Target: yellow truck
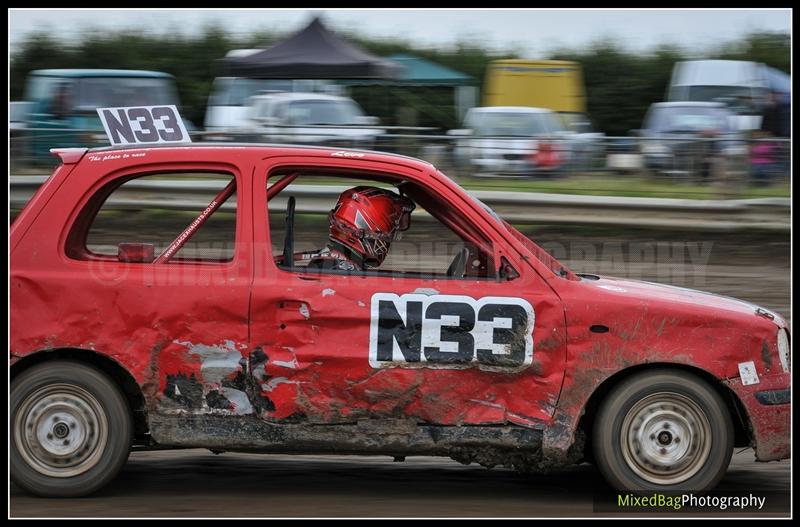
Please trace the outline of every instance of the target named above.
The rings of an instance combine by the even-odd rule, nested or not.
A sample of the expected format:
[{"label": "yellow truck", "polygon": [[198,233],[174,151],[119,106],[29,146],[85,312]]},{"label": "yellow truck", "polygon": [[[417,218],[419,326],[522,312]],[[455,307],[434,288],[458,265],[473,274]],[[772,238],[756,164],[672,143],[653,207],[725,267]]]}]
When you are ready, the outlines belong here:
[{"label": "yellow truck", "polygon": [[494,60],[488,66],[483,94],[483,106],[521,106],[545,108],[561,113],[578,114],[586,114],[586,98],[581,68],[579,63],[566,61],[515,59]]}]

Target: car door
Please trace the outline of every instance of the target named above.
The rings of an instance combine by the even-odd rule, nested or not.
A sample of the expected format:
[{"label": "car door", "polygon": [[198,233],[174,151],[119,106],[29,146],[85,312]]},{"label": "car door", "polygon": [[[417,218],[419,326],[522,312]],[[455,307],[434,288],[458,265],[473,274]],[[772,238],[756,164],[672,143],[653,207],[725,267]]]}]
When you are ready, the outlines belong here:
[{"label": "car door", "polygon": [[254,236],[258,247],[251,303],[251,337],[253,370],[271,409],[261,415],[271,421],[344,423],[367,419],[402,419],[442,425],[515,423],[535,427],[551,417],[561,384],[566,350],[563,306],[557,296],[512,244],[488,220],[477,204],[448,186],[435,183],[432,173],[416,173],[412,168],[374,163],[369,168],[401,178],[416,178],[421,189],[452,207],[452,218],[463,217],[467,227],[484,233],[491,246],[491,260],[507,265],[507,279],[430,277],[402,273],[380,274],[334,274],[297,272],[279,268],[272,257],[268,212],[266,195],[267,175],[282,165],[363,170],[364,161],[315,157],[270,159],[257,169],[254,184]]}]

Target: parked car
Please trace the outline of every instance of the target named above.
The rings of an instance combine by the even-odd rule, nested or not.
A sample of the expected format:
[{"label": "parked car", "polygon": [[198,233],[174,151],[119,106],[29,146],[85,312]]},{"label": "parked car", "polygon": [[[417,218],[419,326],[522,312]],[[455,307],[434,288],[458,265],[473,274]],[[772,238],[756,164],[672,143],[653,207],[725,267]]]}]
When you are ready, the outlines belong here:
[{"label": "parked car", "polygon": [[[29,150],[34,160],[50,160],[50,147],[76,147],[96,144],[108,144],[96,112],[97,108],[137,106],[170,105],[180,106],[174,77],[166,73],[152,71],[93,69],[51,69],[31,71],[26,82],[25,99],[31,104],[26,123]],[[191,122],[185,121],[187,128],[192,129]]]},{"label": "parked car", "polygon": [[595,131],[592,122],[586,114],[580,113],[558,113],[564,125],[560,134],[569,142],[567,150],[570,154],[569,169],[575,171],[588,170],[594,168],[601,168],[605,162],[606,150],[606,137],[604,133]]},{"label": "parked car", "polygon": [[373,148],[378,138],[386,132],[378,126],[378,118],[365,115],[363,110],[352,98],[316,93],[293,93],[279,92],[259,95],[250,98],[248,105],[248,122],[246,132],[257,142],[306,144],[364,148],[368,149]]},{"label": "parked car", "polygon": [[652,105],[646,115],[641,129],[638,133],[645,167],[665,175],[707,178],[712,164],[717,160],[724,159],[731,162],[740,162],[747,156],[747,147],[745,139],[735,126],[735,116],[723,103],[705,102],[661,102]]},{"label": "parked car", "polygon": [[547,109],[528,107],[477,107],[469,110],[465,116],[463,129],[452,130],[447,133],[455,138],[453,154],[455,163],[459,170],[476,176],[495,175],[525,176],[554,174],[564,169],[569,159],[569,142],[564,125],[555,112]]},{"label": "parked car", "polygon": [[[62,163],[18,216],[10,228],[9,451],[11,479],[22,489],[42,496],[75,497],[95,492],[112,480],[127,460],[130,449],[206,448],[221,451],[443,456],[470,463],[535,471],[591,459],[613,487],[624,491],[685,492],[711,490],[726,472],[734,447],[752,447],[759,462],[789,458],[791,446],[791,358],[789,326],[780,315],[743,301],[682,288],[589,274],[576,274],[427,162],[386,153],[324,148],[255,145],[230,147],[197,143],[188,145],[55,150]],[[394,268],[309,268],[295,229],[318,229],[317,240],[328,241],[328,222],[295,222],[295,211],[326,210],[310,185],[290,185],[319,175],[376,186],[424,212],[441,235],[458,241],[441,259],[437,249],[404,253]],[[140,190],[143,177],[155,180],[150,185],[173,193],[144,205],[158,208],[146,226],[137,214],[104,214],[105,207],[130,207],[131,201],[118,198],[126,184]],[[395,225],[415,236],[410,205]],[[175,210],[192,206],[200,214],[194,220]],[[186,188],[209,195],[187,202]],[[188,176],[184,185],[164,180]]]}]

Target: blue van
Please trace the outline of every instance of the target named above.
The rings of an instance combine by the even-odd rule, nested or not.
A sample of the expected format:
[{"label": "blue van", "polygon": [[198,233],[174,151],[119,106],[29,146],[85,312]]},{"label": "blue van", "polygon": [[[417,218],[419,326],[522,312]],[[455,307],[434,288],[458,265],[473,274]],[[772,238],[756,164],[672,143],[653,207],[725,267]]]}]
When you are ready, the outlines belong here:
[{"label": "blue van", "polygon": [[41,161],[49,157],[49,149],[55,147],[71,147],[108,144],[96,110],[103,107],[170,105],[179,105],[174,76],[161,72],[133,70],[89,69],[50,69],[31,71],[27,80],[24,100],[30,102],[26,120],[27,149],[33,161]]}]

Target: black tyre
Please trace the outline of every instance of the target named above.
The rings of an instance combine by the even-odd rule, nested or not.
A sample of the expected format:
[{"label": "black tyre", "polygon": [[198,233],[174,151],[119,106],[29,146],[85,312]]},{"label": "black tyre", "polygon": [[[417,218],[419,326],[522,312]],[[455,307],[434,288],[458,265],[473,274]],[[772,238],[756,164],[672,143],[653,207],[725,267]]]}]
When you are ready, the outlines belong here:
[{"label": "black tyre", "polygon": [[116,384],[104,373],[90,366],[75,361],[50,361],[31,367],[12,381],[10,406],[11,438],[11,477],[16,484],[34,494],[46,497],[77,497],[95,492],[113,479],[125,463],[129,454],[133,431],[131,415],[128,405]]},{"label": "black tyre", "polygon": [[661,369],[634,375],[613,388],[601,405],[595,420],[593,435],[593,447],[596,464],[608,482],[617,490],[626,491],[648,490],[673,491],[700,491],[712,489],[726,473],[732,454],[734,437],[732,421],[726,405],[718,393],[705,381],[685,371]]}]

